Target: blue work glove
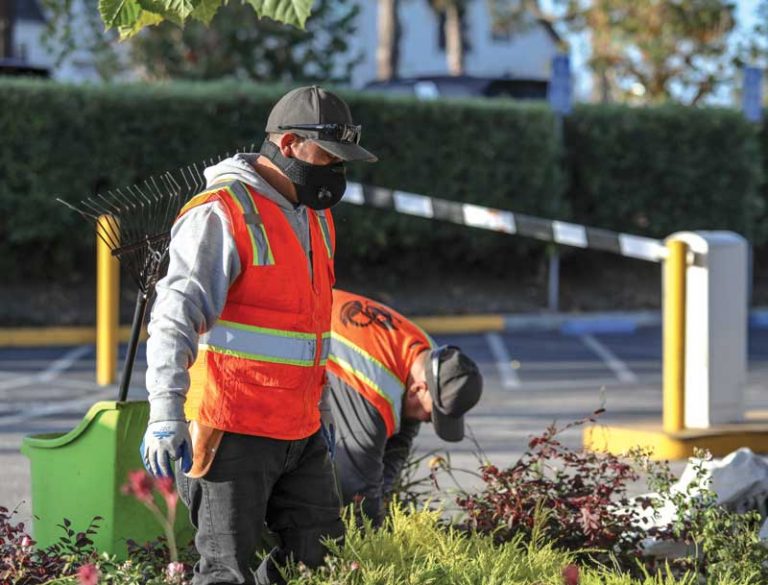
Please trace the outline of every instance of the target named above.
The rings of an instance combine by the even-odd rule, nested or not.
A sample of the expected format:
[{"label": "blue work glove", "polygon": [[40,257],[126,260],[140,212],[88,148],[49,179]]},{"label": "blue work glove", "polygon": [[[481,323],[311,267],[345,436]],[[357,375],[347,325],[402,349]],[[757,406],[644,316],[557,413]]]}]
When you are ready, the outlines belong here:
[{"label": "blue work glove", "polygon": [[335,424],[333,423],[326,424],[325,422],[321,422],[321,432],[327,446],[330,458],[333,460],[335,458],[336,446],[336,439]]},{"label": "blue work glove", "polygon": [[172,460],[182,459],[182,470],[186,473],[191,469],[193,461],[192,444],[186,421],[173,420],[175,421],[161,421],[149,423],[140,447],[140,453],[144,466],[149,473],[156,477],[174,477]]}]

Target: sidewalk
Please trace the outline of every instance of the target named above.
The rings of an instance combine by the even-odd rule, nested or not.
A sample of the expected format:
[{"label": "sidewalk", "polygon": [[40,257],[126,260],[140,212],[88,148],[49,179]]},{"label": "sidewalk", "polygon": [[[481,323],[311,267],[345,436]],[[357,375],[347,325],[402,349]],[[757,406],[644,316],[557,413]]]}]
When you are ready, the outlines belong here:
[{"label": "sidewalk", "polygon": [[[639,328],[658,326],[662,323],[660,311],[608,311],[588,313],[532,313],[510,314],[474,314],[450,316],[443,315],[414,317],[414,321],[430,333],[437,335],[444,334],[463,334],[488,332],[557,331],[565,335],[606,334],[618,333],[631,334]],[[96,330],[94,326],[72,326],[68,327],[0,327],[0,347],[72,346],[96,343]],[[755,307],[749,313],[749,327],[755,329],[768,329],[768,307]],[[121,326],[118,333],[119,342],[127,342],[130,334],[130,326]],[[146,329],[142,334],[142,340],[146,340]]]}]

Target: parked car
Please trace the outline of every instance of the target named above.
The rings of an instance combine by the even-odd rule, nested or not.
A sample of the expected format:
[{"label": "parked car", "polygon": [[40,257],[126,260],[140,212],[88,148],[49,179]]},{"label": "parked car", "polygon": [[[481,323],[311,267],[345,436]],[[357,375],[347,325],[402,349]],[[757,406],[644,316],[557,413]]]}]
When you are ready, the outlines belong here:
[{"label": "parked car", "polygon": [[501,77],[479,77],[464,75],[460,76],[438,75],[394,79],[390,81],[376,81],[366,84],[362,90],[407,95],[412,95],[420,99],[454,98],[467,97],[504,97],[516,99],[525,99],[544,100],[547,96],[548,81],[542,80]]},{"label": "parked car", "polygon": [[48,68],[33,65],[20,59],[12,58],[2,58],[0,61],[0,76],[27,76],[47,78],[51,76]]}]

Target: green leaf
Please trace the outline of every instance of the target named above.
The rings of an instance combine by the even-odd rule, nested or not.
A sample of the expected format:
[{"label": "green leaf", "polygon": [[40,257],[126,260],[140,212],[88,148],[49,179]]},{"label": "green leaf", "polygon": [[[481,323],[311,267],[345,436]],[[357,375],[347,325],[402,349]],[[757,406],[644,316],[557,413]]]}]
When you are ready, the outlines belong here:
[{"label": "green leaf", "polygon": [[156,25],[164,21],[164,16],[143,10],[134,23],[129,25],[121,25],[117,27],[121,40],[125,40],[133,36],[140,31],[144,27]]},{"label": "green leaf", "polygon": [[133,26],[137,21],[141,15],[142,9],[137,0],[99,0],[98,9],[107,30],[114,27]]},{"label": "green leaf", "polygon": [[219,9],[222,5],[222,0],[200,0],[192,13],[190,17],[202,22],[207,25],[209,24]]},{"label": "green leaf", "polygon": [[[195,9],[195,4],[200,2],[191,0],[137,0],[144,10],[153,13],[161,15],[166,19],[182,27],[186,21]],[[216,3],[220,5],[222,0],[217,0]]]},{"label": "green leaf", "polygon": [[257,13],[260,18],[265,17],[303,29],[311,11],[313,0],[242,0],[247,4],[251,5]]}]

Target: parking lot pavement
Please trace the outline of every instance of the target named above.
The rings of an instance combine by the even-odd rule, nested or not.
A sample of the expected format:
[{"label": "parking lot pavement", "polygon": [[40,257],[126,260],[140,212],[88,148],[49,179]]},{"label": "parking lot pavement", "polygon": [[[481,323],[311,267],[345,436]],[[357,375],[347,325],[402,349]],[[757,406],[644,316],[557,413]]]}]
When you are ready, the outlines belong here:
[{"label": "parking lot pavement", "polygon": [[[501,467],[513,463],[525,449],[531,435],[538,434],[554,421],[564,424],[584,417],[601,407],[607,408],[602,420],[613,423],[644,419],[661,419],[661,333],[659,327],[649,327],[630,332],[607,334],[528,331],[435,336],[437,343],[459,345],[478,362],[485,379],[485,390],[481,403],[467,416],[467,426],[486,457]],[[95,382],[95,351],[92,345],[73,347],[49,347],[0,350],[0,505],[19,508],[22,520],[30,516],[28,463],[18,450],[25,435],[67,431],[75,427],[93,402],[117,399],[117,385],[101,388]],[[747,406],[751,409],[768,410],[768,329],[750,330]],[[424,425],[415,444],[421,454],[432,450],[450,451],[453,463],[460,467],[477,468],[478,452],[472,440],[453,445],[439,440],[428,425]],[[128,399],[144,399],[145,353],[140,347]],[[563,434],[564,443],[577,448],[582,436],[577,427]]]}]

